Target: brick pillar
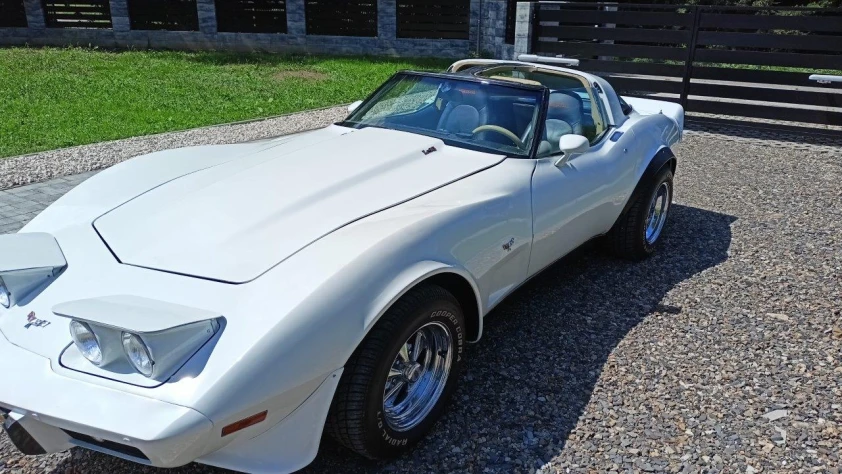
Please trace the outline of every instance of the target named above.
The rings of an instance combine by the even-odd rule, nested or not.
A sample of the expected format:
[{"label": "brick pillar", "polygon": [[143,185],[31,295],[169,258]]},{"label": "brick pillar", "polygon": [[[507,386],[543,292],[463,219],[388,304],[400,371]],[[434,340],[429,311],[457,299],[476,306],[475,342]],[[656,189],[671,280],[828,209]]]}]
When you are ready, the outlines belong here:
[{"label": "brick pillar", "polygon": [[205,34],[217,34],[217,23],[215,5],[214,0],[197,0],[197,7],[199,26],[200,31]]},{"label": "brick pillar", "polygon": [[396,38],[397,34],[396,29],[396,17],[397,13],[396,6],[396,0],[378,0],[378,37],[381,39],[391,40]]},{"label": "brick pillar", "polygon": [[482,33],[483,26],[481,8],[481,0],[470,0],[470,13],[469,44],[468,51],[471,55],[476,54],[481,54],[480,46],[480,37]]},{"label": "brick pillar", "polygon": [[302,36],[306,34],[305,1],[306,0],[286,0],[287,24],[287,33],[291,35],[298,35]]},{"label": "brick pillar", "polygon": [[44,11],[40,0],[24,0],[24,5],[28,26],[30,29],[37,30],[42,30],[46,28]]},{"label": "brick pillar", "polygon": [[481,16],[480,47],[481,54],[490,54],[492,58],[499,59],[503,59],[503,45],[505,44],[506,28],[507,0],[483,0]]},{"label": "brick pillar", "polygon": [[110,6],[113,29],[116,32],[126,32],[130,31],[130,22],[128,10],[128,0],[110,0]]},{"label": "brick pillar", "polygon": [[532,54],[533,28],[532,21],[534,8],[536,8],[535,3],[531,2],[518,2],[517,7],[514,54],[514,60],[521,54]]}]

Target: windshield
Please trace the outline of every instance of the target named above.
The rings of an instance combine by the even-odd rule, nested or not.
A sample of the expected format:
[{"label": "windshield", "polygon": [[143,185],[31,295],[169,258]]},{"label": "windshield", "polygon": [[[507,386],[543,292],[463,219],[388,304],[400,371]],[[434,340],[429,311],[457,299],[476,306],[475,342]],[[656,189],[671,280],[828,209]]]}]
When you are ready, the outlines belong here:
[{"label": "windshield", "polygon": [[543,95],[543,89],[516,85],[508,86],[455,78],[402,73],[393,77],[372,97],[358,107],[341,125],[356,128],[371,126],[410,132],[441,138],[449,145],[517,156],[528,156],[532,147],[534,131]]}]

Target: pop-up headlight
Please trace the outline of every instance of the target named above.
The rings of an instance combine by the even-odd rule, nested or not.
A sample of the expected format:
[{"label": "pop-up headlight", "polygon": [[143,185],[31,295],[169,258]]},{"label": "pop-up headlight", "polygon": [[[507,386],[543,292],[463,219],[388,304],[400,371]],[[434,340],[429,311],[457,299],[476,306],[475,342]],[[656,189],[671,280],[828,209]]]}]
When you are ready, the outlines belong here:
[{"label": "pop-up headlight", "polygon": [[52,235],[45,233],[19,233],[13,234],[0,235],[0,306],[8,308],[31,297],[41,291],[55,279],[66,267],[67,263],[61,250],[56,240]]},{"label": "pop-up headlight", "polygon": [[65,350],[60,359],[62,365],[71,369],[142,386],[153,386],[169,379],[215,335],[221,326],[222,317],[217,313],[146,298],[126,295],[122,296],[111,296],[66,302],[53,307],[53,313],[70,318],[70,328],[74,343]]},{"label": "pop-up headlight", "polygon": [[11,298],[10,294],[8,290],[3,282],[2,278],[0,278],[0,306],[7,308],[9,308],[11,304]]},{"label": "pop-up headlight", "polygon": [[103,352],[97,337],[87,323],[74,320],[70,324],[70,332],[73,340],[80,353],[93,364],[98,366],[102,364],[103,360]]},{"label": "pop-up headlight", "polygon": [[151,377],[154,369],[154,362],[148,347],[143,341],[140,336],[130,333],[122,332],[122,342],[125,353],[129,361],[138,372],[147,377]]}]

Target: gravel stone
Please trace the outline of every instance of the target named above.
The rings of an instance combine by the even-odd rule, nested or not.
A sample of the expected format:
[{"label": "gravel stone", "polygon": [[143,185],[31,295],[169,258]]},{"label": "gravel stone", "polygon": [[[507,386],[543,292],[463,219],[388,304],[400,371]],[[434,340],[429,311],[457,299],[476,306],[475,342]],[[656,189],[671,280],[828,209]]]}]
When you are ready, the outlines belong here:
[{"label": "gravel stone", "polygon": [[774,410],[770,412],[763,415],[763,418],[765,418],[771,422],[773,422],[788,416],[789,412],[786,410]]},{"label": "gravel stone", "polygon": [[[526,284],[489,315],[482,342],[468,347],[468,365],[451,407],[429,436],[407,455],[390,462],[366,462],[326,439],[316,461],[303,472],[383,473],[448,472],[507,473],[621,473],[632,472],[707,473],[775,473],[824,472],[839,474],[842,454],[842,192],[842,140],[807,134],[801,135],[691,123],[685,141],[675,148],[679,159],[675,203],[657,255],[641,263],[618,262],[591,245],[577,251]],[[81,449],[56,455],[33,458],[20,456],[0,434],[0,473],[216,473],[224,471],[196,464],[170,471],[160,471]],[[772,422],[763,415],[783,410],[789,414]],[[0,219],[11,205],[0,199]]]}]

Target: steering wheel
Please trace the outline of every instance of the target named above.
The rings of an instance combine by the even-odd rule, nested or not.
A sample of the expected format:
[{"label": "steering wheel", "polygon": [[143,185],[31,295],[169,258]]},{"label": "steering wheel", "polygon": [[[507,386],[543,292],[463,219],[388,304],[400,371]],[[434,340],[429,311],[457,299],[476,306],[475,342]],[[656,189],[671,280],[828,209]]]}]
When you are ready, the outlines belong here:
[{"label": "steering wheel", "polygon": [[511,140],[518,148],[524,148],[524,143],[513,132],[500,126],[494,125],[481,125],[473,130],[472,133],[474,135],[480,132],[485,131],[489,131],[496,132],[505,136]]}]

